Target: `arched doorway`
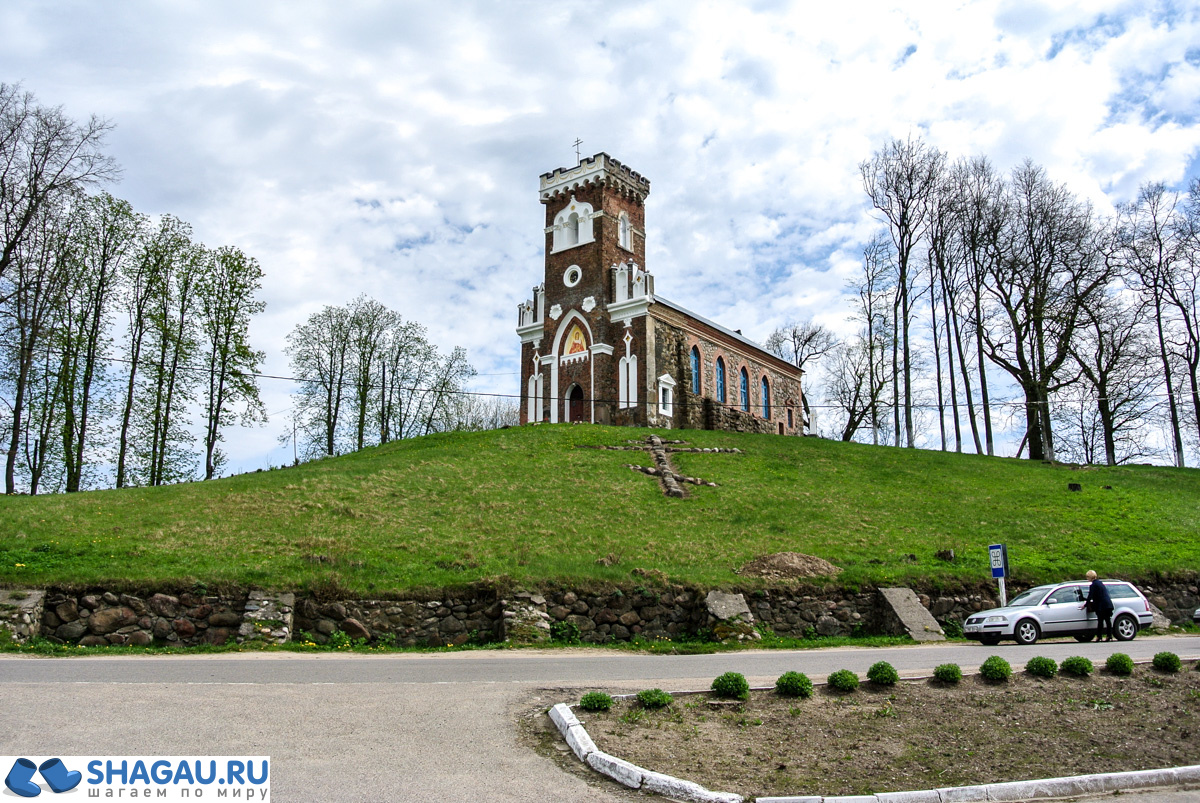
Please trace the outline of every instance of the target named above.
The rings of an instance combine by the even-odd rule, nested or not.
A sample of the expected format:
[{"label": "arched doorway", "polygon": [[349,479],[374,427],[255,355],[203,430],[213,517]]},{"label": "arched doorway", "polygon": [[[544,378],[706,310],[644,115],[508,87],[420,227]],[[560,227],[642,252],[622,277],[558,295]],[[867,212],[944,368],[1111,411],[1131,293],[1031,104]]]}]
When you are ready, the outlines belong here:
[{"label": "arched doorway", "polygon": [[568,422],[586,422],[590,420],[585,399],[583,390],[579,385],[575,384],[571,388],[568,393],[567,399],[568,403]]}]

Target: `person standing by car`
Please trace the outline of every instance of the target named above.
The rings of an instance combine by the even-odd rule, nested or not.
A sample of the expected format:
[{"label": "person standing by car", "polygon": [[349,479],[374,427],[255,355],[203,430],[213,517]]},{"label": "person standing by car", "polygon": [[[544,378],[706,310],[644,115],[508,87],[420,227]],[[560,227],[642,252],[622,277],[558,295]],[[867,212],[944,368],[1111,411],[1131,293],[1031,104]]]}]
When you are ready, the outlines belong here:
[{"label": "person standing by car", "polygon": [[1105,641],[1112,641],[1112,614],[1114,610],[1114,605],[1107,589],[1094,570],[1089,570],[1085,576],[1090,582],[1089,590],[1083,606],[1088,612],[1095,612],[1097,619],[1097,625],[1096,638],[1098,642],[1102,637]]}]

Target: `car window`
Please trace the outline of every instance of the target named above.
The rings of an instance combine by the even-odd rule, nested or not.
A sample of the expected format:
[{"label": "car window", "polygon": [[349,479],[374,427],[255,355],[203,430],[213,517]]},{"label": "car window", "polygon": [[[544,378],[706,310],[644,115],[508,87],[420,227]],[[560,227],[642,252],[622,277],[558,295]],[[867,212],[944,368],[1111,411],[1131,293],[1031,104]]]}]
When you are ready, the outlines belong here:
[{"label": "car window", "polygon": [[1029,590],[1021,594],[1009,601],[1008,606],[1012,607],[1017,606],[1030,606],[1039,604],[1042,598],[1050,588],[1046,586],[1041,586]]},{"label": "car window", "polygon": [[1136,598],[1140,596],[1136,589],[1126,583],[1104,583],[1107,589],[1111,598],[1115,599]]},{"label": "car window", "polygon": [[1081,597],[1078,588],[1072,586],[1058,589],[1047,599],[1047,603],[1077,603],[1081,601]]}]

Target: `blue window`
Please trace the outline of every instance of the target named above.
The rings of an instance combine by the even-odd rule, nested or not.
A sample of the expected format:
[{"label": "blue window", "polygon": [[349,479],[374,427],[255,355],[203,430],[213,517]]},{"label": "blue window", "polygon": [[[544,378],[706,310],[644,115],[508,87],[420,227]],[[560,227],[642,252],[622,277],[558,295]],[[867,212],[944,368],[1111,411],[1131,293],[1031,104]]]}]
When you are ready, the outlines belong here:
[{"label": "blue window", "polygon": [[718,357],[715,365],[717,396],[717,400],[722,404],[726,403],[726,394],[725,365],[722,357]]},{"label": "blue window", "polygon": [[740,395],[741,409],[749,413],[750,407],[748,374],[744,366],[740,372]]},{"label": "blue window", "polygon": [[701,392],[700,365],[700,356],[698,347],[694,346],[691,350],[692,392],[698,396]]},{"label": "blue window", "polygon": [[768,379],[764,376],[761,381],[761,390],[762,414],[765,419],[771,419],[770,402],[770,393]]}]

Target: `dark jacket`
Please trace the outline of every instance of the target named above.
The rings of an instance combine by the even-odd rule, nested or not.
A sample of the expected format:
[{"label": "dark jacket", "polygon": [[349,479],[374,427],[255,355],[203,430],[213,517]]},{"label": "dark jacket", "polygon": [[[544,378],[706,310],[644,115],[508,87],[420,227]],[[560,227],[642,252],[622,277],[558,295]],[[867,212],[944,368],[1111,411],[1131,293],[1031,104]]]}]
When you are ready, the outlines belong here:
[{"label": "dark jacket", "polygon": [[1091,582],[1085,602],[1085,606],[1088,611],[1093,611],[1097,613],[1111,613],[1114,609],[1114,605],[1107,589],[1101,580],[1098,578]]}]

